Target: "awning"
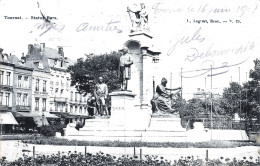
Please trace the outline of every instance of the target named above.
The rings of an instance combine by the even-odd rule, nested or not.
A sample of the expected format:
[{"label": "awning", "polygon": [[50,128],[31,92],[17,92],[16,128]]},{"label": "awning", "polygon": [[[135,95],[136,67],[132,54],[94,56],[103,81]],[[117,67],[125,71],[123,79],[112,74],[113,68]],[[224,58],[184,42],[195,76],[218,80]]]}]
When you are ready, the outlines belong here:
[{"label": "awning", "polygon": [[67,112],[54,112],[52,113],[61,118],[66,118],[64,119],[68,118],[67,119],[71,118],[75,118],[76,117],[72,115]]},{"label": "awning", "polygon": [[41,116],[37,117],[33,117],[33,119],[35,123],[37,126],[38,127],[40,127],[44,125],[49,125],[48,121],[47,120],[45,117],[39,117]]},{"label": "awning", "polygon": [[48,112],[44,112],[44,116],[47,118],[59,118],[59,117],[55,115]]},{"label": "awning", "polygon": [[[34,121],[37,126],[37,127],[41,127],[43,125],[49,125],[49,124],[45,115],[45,113],[43,118],[42,114],[34,112],[13,112],[15,117],[19,118],[20,117],[33,118]],[[48,116],[47,113],[46,115]]]},{"label": "awning", "polygon": [[42,116],[40,114],[29,112],[13,112],[14,116],[17,117],[37,117]]},{"label": "awning", "polygon": [[11,112],[1,112],[0,114],[1,124],[9,124],[18,125],[18,123]]}]

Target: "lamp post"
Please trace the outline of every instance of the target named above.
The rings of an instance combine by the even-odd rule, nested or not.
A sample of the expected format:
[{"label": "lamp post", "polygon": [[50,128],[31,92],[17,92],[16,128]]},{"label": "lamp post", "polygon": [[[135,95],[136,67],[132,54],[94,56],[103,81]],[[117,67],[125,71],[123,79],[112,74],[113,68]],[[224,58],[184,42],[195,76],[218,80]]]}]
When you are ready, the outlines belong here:
[{"label": "lamp post", "polygon": [[[242,108],[241,103],[241,90],[240,88],[239,97],[239,111],[240,117],[239,115],[240,118],[240,122],[241,120],[241,106]],[[240,67],[238,67],[239,71],[239,86],[240,84]]]},{"label": "lamp post", "polygon": [[212,92],[212,64],[211,66],[211,109],[210,113],[211,125],[211,141],[212,139],[212,127],[213,129],[212,117],[213,105]]},{"label": "lamp post", "polygon": [[[182,73],[182,69],[184,68],[181,68],[181,89],[182,87],[182,76],[183,78]],[[182,89],[181,91],[181,100],[182,98]]]},{"label": "lamp post", "polygon": [[205,96],[205,100],[206,108],[205,107],[206,110],[206,114],[207,112],[207,96],[206,92],[207,94],[206,87],[206,77],[205,80],[205,88],[204,92]]},{"label": "lamp post", "polygon": [[42,113],[42,126],[44,126],[44,118],[45,116],[43,112]]},{"label": "lamp post", "polygon": [[1,119],[0,123],[1,122],[0,126],[1,124],[1,137],[2,135],[2,125],[3,119],[1,117],[0,121]]}]

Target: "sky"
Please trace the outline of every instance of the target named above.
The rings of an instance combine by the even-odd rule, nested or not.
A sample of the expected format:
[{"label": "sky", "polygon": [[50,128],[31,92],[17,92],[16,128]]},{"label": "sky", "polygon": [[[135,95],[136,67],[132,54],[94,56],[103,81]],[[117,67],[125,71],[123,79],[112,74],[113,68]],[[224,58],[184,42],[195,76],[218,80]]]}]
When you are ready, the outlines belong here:
[{"label": "sky", "polygon": [[[260,1],[256,0],[210,0],[206,1],[194,0],[146,0],[142,1],[132,0],[97,0],[93,1],[89,0],[37,0],[0,0],[0,24],[0,47],[3,48],[5,53],[10,53],[21,57],[22,53],[27,53],[28,44],[34,44],[45,43],[46,47],[56,48],[61,45],[64,48],[65,56],[75,60],[91,53],[95,54],[106,53],[120,49],[129,38],[131,23],[127,10],[127,6],[140,5],[140,1],[146,5],[146,9],[148,13],[150,32],[155,51],[160,51],[160,61],[155,68],[156,84],[160,83],[161,78],[165,77],[169,80],[168,87],[183,87],[183,97],[187,99],[192,97],[192,95],[199,88],[210,91],[212,86],[213,93],[222,93],[223,88],[228,86],[231,80],[242,83],[249,79],[249,70],[254,67],[253,60],[260,56],[260,32],[260,22],[259,18],[260,14]],[[41,17],[41,13],[50,19],[48,25],[44,20],[35,18]],[[99,31],[88,28],[91,26],[99,27]],[[21,17],[21,19],[7,19],[11,17]]]}]

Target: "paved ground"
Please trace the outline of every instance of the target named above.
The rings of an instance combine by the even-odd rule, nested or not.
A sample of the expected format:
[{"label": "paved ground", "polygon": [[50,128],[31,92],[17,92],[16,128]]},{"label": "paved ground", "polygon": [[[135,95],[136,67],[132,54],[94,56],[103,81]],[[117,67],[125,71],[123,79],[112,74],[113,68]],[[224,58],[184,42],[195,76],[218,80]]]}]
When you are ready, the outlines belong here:
[{"label": "paved ground", "polygon": [[[75,151],[84,153],[86,147],[82,146],[64,146],[42,145],[35,145],[29,144],[27,145],[20,142],[22,141],[1,141],[1,156],[6,156],[8,161],[12,161],[21,157],[23,154],[32,155],[33,147],[34,145],[35,147],[36,156],[38,154],[52,155],[51,154],[60,152],[61,154],[65,154],[70,151],[75,153]],[[149,154],[150,155],[157,155],[165,158],[169,160],[173,160],[178,159],[182,156],[191,156],[198,157],[205,160],[206,154],[206,148],[153,148],[143,147],[141,148],[136,148],[136,155],[140,156],[140,149],[142,149],[142,156]],[[242,159],[243,157],[247,157],[247,160],[251,155],[255,159],[260,156],[258,153],[260,147],[251,146],[232,148],[222,149],[214,148],[208,149],[209,159],[216,159],[222,157],[231,159],[235,157],[238,159]],[[134,155],[134,148],[130,147],[101,147],[93,146],[95,147],[87,146],[87,152],[94,153],[101,151],[118,157],[124,155]]]}]

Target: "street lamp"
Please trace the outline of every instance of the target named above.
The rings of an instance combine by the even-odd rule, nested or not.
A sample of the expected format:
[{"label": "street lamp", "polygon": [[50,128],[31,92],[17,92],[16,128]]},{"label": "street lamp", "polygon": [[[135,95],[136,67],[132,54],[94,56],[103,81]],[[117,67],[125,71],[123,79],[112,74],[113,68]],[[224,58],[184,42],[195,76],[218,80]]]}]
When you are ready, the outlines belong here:
[{"label": "street lamp", "polygon": [[210,113],[211,125],[211,141],[212,139],[212,130],[213,126],[212,119],[213,105],[212,92],[212,64],[211,66],[211,109]]},{"label": "street lamp", "polygon": [[2,135],[2,125],[3,119],[1,117],[0,121],[1,119],[0,123],[1,121],[1,137]]},{"label": "street lamp", "polygon": [[42,126],[44,126],[44,118],[45,116],[43,112],[42,113]]}]

